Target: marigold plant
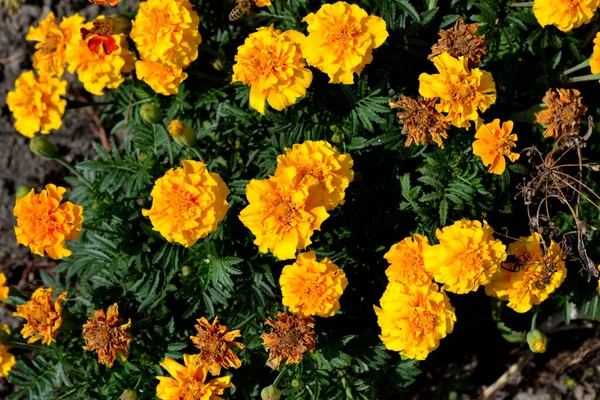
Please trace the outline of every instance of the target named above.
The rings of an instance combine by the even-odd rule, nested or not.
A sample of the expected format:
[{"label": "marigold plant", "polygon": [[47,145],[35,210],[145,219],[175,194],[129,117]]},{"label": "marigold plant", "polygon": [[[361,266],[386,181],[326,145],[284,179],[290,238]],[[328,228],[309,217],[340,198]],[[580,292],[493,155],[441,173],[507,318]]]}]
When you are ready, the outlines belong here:
[{"label": "marigold plant", "polygon": [[62,315],[62,304],[67,298],[67,292],[61,293],[54,302],[52,298],[53,294],[53,289],[39,287],[32,295],[30,300],[23,305],[18,305],[12,315],[27,319],[27,322],[21,331],[22,337],[28,339],[26,343],[32,343],[41,340],[43,344],[51,345],[55,341],[55,337],[59,334],[58,330],[63,322]]},{"label": "marigold plant", "polygon": [[533,6],[533,12],[540,25],[544,27],[552,25],[564,32],[568,32],[589,22],[593,17],[595,12],[600,5],[600,0],[578,0],[574,1],[568,0],[535,0]]},{"label": "marigold plant", "polygon": [[489,167],[489,172],[495,174],[501,174],[505,171],[506,165],[505,155],[509,161],[513,162],[519,159],[520,154],[512,152],[512,148],[516,147],[517,135],[512,133],[513,125],[512,121],[503,122],[500,126],[500,120],[496,118],[493,122],[481,125],[475,135],[475,140],[473,143],[473,153],[481,158],[484,165]]},{"label": "marigold plant", "polygon": [[128,352],[128,346],[134,338],[127,331],[131,325],[131,318],[126,323],[119,325],[122,320],[119,316],[118,305],[119,304],[115,303],[108,307],[106,313],[102,310],[94,310],[94,316],[89,318],[87,322],[83,325],[83,337],[86,343],[83,349],[90,351],[96,351],[98,356],[98,362],[111,368],[118,354],[124,362],[127,358]]}]

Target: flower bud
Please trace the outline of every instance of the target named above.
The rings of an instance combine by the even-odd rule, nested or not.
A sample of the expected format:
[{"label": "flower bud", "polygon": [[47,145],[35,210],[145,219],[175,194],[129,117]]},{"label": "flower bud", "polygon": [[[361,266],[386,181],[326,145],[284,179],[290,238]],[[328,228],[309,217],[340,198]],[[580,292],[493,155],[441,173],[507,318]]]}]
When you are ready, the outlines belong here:
[{"label": "flower bud", "polygon": [[16,191],[16,198],[19,198],[25,196],[31,192],[32,188],[28,186],[20,186]]},{"label": "flower bud", "polygon": [[215,70],[219,71],[223,70],[224,66],[222,61],[220,59],[216,59],[212,61],[212,65]]},{"label": "flower bud", "polygon": [[342,140],[341,135],[338,133],[334,133],[331,138],[331,141],[336,144],[341,142]]},{"label": "flower bud", "polygon": [[128,34],[131,30],[132,26],[131,19],[127,16],[123,14],[116,14],[108,17],[114,21],[113,30],[112,34]]},{"label": "flower bud", "polygon": [[182,146],[194,146],[196,143],[196,139],[195,134],[191,127],[179,120],[172,120],[167,127],[169,132],[176,142]]},{"label": "flower bud", "polygon": [[528,333],[526,337],[530,350],[535,353],[544,353],[546,350],[548,341],[546,335],[542,332],[536,329],[534,329]]},{"label": "flower bud", "polygon": [[58,154],[53,144],[47,139],[41,136],[37,136],[29,140],[30,142],[29,146],[31,151],[36,154],[43,157],[52,159],[58,157]]},{"label": "flower bud", "polygon": [[120,399],[121,400],[137,400],[137,394],[134,390],[130,389],[127,389],[121,394]]},{"label": "flower bud", "polygon": [[297,388],[300,386],[300,382],[298,380],[294,379],[291,382],[292,387]]},{"label": "flower bud", "polygon": [[152,103],[147,103],[141,106],[140,113],[141,117],[147,122],[153,124],[158,124],[162,122],[163,117],[161,109],[156,105]]},{"label": "flower bud", "polygon": [[268,386],[261,391],[261,399],[264,400],[279,400],[281,396],[281,393],[277,387],[273,386]]},{"label": "flower bud", "polygon": [[181,271],[183,276],[189,276],[191,272],[191,268],[188,266],[184,266]]}]

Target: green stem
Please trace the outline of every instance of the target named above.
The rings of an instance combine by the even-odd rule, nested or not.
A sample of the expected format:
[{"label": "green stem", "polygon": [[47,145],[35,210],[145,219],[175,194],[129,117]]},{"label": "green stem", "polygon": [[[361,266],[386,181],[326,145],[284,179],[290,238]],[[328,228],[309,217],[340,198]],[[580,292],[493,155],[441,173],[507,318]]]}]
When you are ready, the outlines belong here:
[{"label": "green stem", "polygon": [[34,345],[24,343],[20,342],[12,342],[8,344],[6,344],[10,347],[18,348],[27,350],[42,351],[48,350],[48,348],[44,346]]},{"label": "green stem", "polygon": [[512,3],[508,6],[513,7],[532,7],[534,4],[534,2],[532,1],[528,2],[514,3]]},{"label": "green stem", "polygon": [[536,325],[537,317],[539,309],[540,308],[536,306],[534,312],[531,323],[531,328],[530,330],[532,331],[536,329]]},{"label": "green stem", "polygon": [[277,387],[279,383],[283,377],[284,373],[285,373],[287,364],[284,364],[284,365],[272,385],[273,386],[277,388]]},{"label": "green stem", "polygon": [[563,74],[565,76],[570,74],[574,72],[589,66],[589,62],[591,58],[590,56],[590,58],[571,68],[564,71]]},{"label": "green stem", "polygon": [[197,148],[194,146],[190,147],[190,148],[192,151],[201,162],[205,163],[204,159]]},{"label": "green stem", "polygon": [[93,187],[91,183],[73,166],[63,158],[59,156],[55,158],[56,161],[67,168],[80,180],[91,190],[93,190]]},{"label": "green stem", "polygon": [[587,75],[570,78],[565,81],[569,83],[588,81],[596,80],[600,80],[600,74],[590,74],[592,75]]},{"label": "green stem", "polygon": [[104,229],[95,227],[87,224],[82,224],[83,229],[87,229],[87,230],[99,232],[113,235],[117,236],[121,235],[120,234],[114,231]]},{"label": "green stem", "polygon": [[[165,133],[167,142],[168,152],[170,164],[171,168],[173,166],[174,162],[173,152],[171,142],[171,138],[169,133],[168,130],[165,130]],[[156,132],[155,123],[154,125],[153,123],[153,129],[156,134]]]}]

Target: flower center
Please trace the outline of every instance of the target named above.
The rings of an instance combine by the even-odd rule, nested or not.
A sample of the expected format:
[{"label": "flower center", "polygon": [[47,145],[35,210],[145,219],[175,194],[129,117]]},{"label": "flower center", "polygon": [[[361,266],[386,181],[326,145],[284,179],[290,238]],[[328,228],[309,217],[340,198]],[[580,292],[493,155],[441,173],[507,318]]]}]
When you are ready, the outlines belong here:
[{"label": "flower center", "polygon": [[474,251],[461,256],[461,263],[463,266],[464,270],[472,272],[474,271],[477,272],[482,268],[482,261],[481,256],[478,252]]},{"label": "flower center", "polygon": [[250,75],[256,77],[267,77],[274,73],[278,70],[282,69],[280,57],[276,52],[276,50],[273,46],[269,46],[261,51],[256,53],[250,61],[249,69]]},{"label": "flower center", "polygon": [[327,44],[334,47],[338,50],[345,50],[351,43],[354,39],[356,34],[359,30],[358,23],[351,21],[346,21],[342,18],[340,19],[336,19],[334,23],[330,26],[330,30],[328,33],[328,39]]},{"label": "flower center", "polygon": [[271,211],[270,214],[276,218],[279,222],[286,225],[290,223],[296,211],[296,204],[292,201],[291,194],[284,194],[279,196],[270,202],[269,207]]},{"label": "flower center", "polygon": [[299,343],[301,335],[297,330],[298,329],[290,328],[284,330],[281,334],[279,342],[279,346],[283,351],[287,351],[297,348]]},{"label": "flower center", "polygon": [[62,37],[59,35],[50,33],[41,44],[40,49],[48,53],[52,53],[56,51],[58,47],[58,44],[62,41]]},{"label": "flower center", "polygon": [[496,151],[502,155],[509,155],[511,152],[512,147],[514,146],[514,142],[507,138],[502,138],[494,144],[494,149],[495,147]]},{"label": "flower center", "polygon": [[174,214],[183,218],[188,218],[188,216],[192,214],[196,205],[195,199],[193,194],[187,191],[183,188],[179,188],[174,191],[169,203],[169,208],[174,209]]},{"label": "flower center", "polygon": [[468,103],[474,100],[476,93],[475,88],[467,82],[461,82],[452,88],[452,95],[454,100],[461,103]]},{"label": "flower center", "polygon": [[28,320],[28,324],[32,326],[35,330],[41,330],[38,328],[47,324],[51,325],[53,323],[49,322],[50,318],[49,315],[50,311],[44,307],[40,306],[36,306],[29,310],[29,314],[27,320]]},{"label": "flower center", "polygon": [[50,235],[56,228],[56,222],[52,217],[49,210],[41,210],[34,216],[32,225],[34,231],[39,234],[44,235]]}]

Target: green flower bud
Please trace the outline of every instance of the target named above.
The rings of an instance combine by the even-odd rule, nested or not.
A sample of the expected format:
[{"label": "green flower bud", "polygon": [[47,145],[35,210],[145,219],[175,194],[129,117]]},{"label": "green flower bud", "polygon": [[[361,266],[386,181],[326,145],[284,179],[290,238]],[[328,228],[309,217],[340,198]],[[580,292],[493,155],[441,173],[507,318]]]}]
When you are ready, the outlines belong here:
[{"label": "green flower bud", "polygon": [[121,400],[137,400],[137,393],[131,389],[127,389],[121,394],[120,399]]},{"label": "green flower bud", "polygon": [[168,130],[171,135],[178,144],[182,146],[194,146],[196,143],[196,139],[195,134],[191,127],[179,120],[172,120],[168,126]]},{"label": "green flower bud", "polygon": [[54,145],[47,139],[41,136],[36,136],[30,140],[29,149],[34,153],[45,158],[53,159],[58,157],[58,153]]},{"label": "green flower bud", "polygon": [[188,266],[184,266],[181,271],[183,276],[189,276],[191,272],[191,268]]},{"label": "green flower bud", "polygon": [[336,133],[334,133],[331,138],[331,141],[336,144],[341,142],[342,140],[342,138],[340,134]]},{"label": "green flower bud", "polygon": [[141,117],[147,122],[151,124],[158,124],[162,122],[163,115],[161,109],[156,105],[152,103],[147,103],[141,106],[140,113]]},{"label": "green flower bud", "polygon": [[16,191],[16,198],[19,198],[24,196],[30,193],[32,189],[31,187],[27,186],[20,186]]},{"label": "green flower bud", "polygon": [[300,382],[298,380],[294,379],[291,382],[292,387],[297,388],[300,386]]},{"label": "green flower bud", "polygon": [[114,22],[112,34],[128,34],[131,30],[132,26],[131,19],[127,16],[123,14],[116,14],[109,17]]},{"label": "green flower bud", "polygon": [[526,337],[530,350],[535,353],[544,353],[546,350],[548,341],[546,335],[542,332],[536,329],[534,329],[528,333]]},{"label": "green flower bud", "polygon": [[261,399],[264,400],[279,400],[281,396],[281,393],[277,387],[273,386],[268,386],[261,391]]}]

